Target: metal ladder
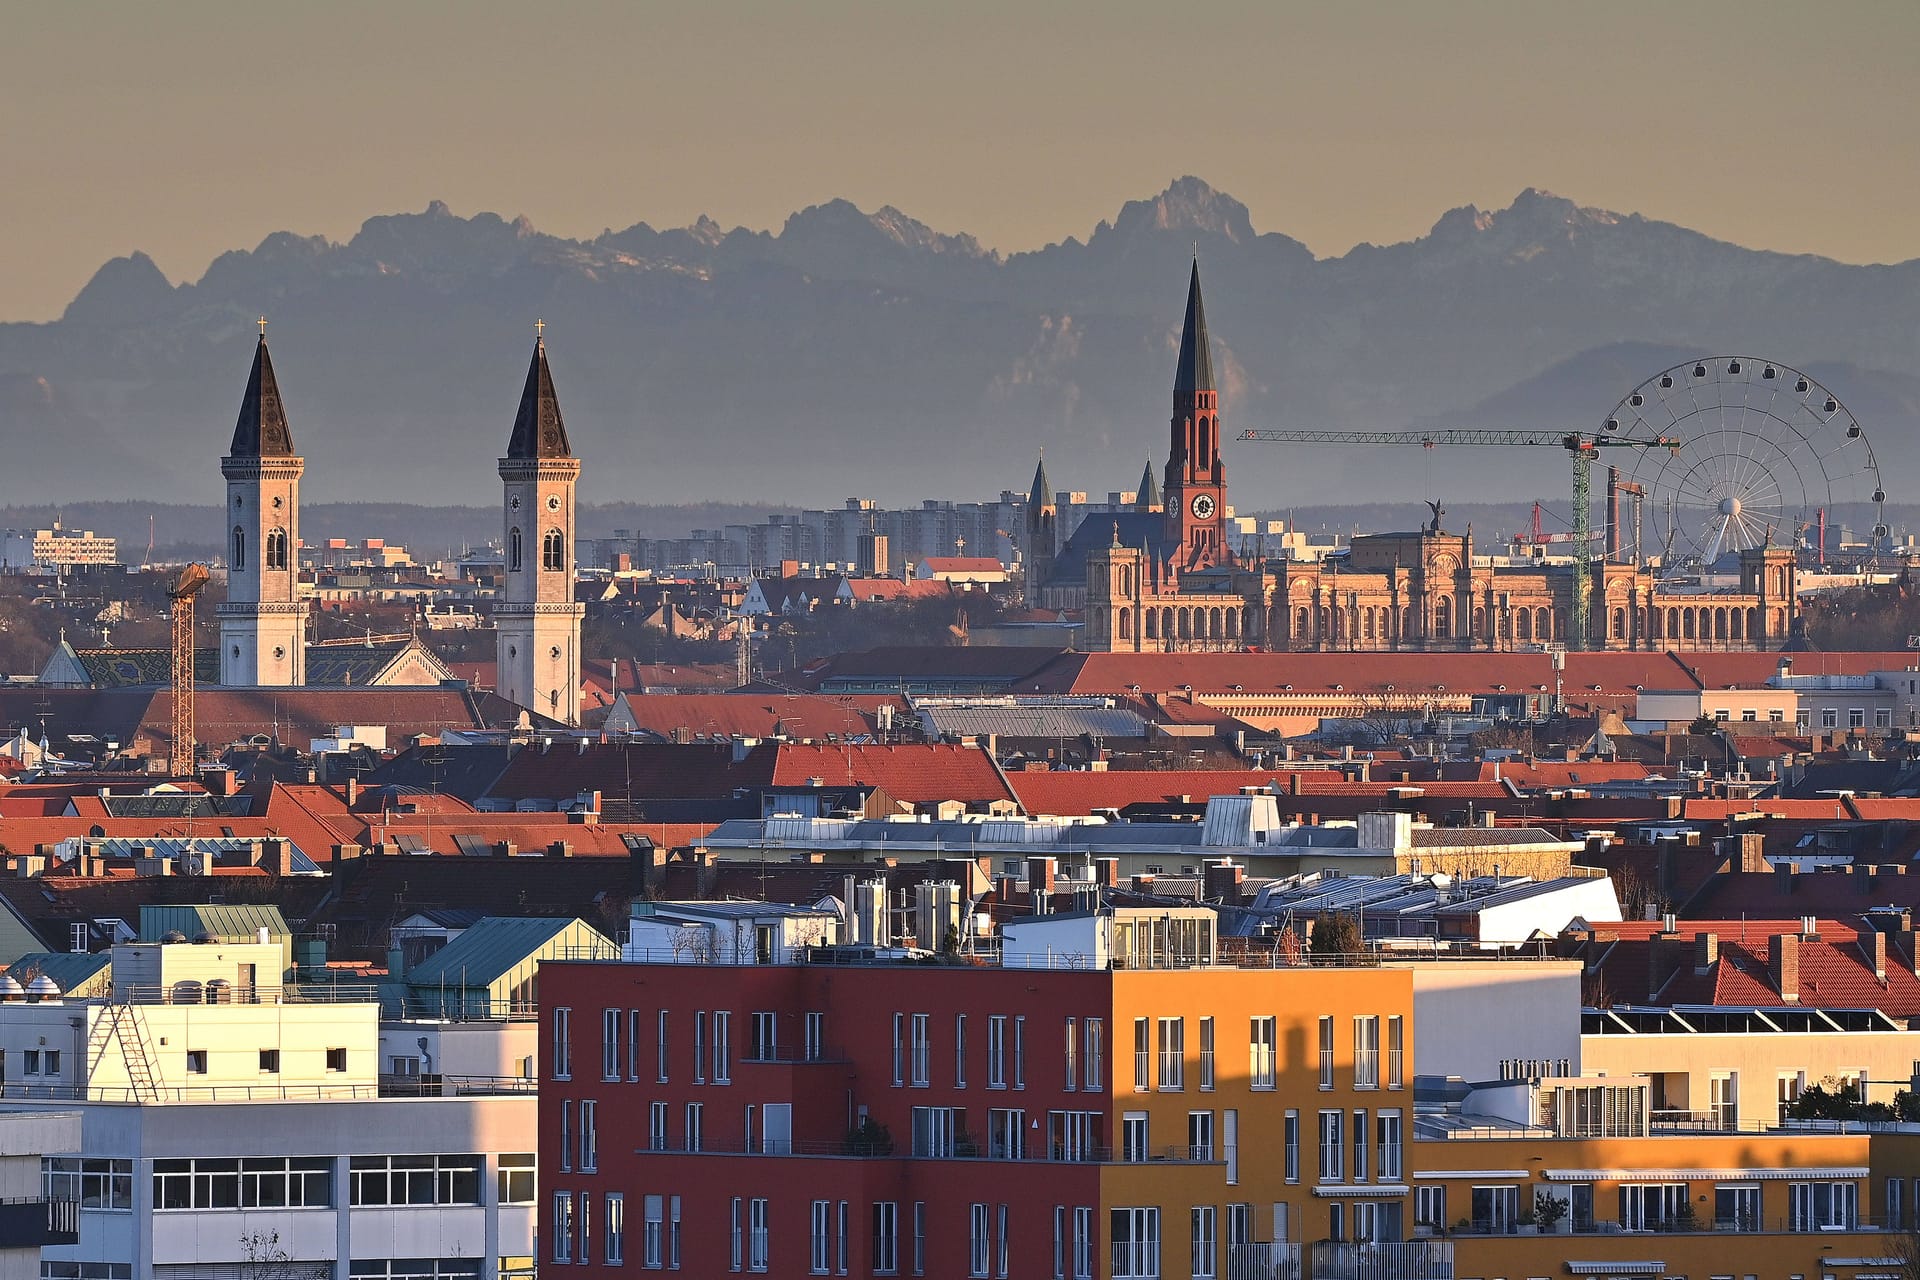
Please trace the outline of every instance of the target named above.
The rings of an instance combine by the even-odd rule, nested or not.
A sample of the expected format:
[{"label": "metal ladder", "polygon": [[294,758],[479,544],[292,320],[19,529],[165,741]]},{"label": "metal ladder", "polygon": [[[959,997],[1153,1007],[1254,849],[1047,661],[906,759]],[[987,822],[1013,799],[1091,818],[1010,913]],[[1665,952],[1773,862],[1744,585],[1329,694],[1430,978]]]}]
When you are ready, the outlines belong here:
[{"label": "metal ladder", "polygon": [[135,1004],[125,1001],[109,1003],[100,1018],[96,1019],[88,1037],[87,1094],[91,1097],[93,1082],[110,1041],[118,1040],[132,1096],[138,1101],[159,1101],[161,1087],[154,1063],[154,1048],[146,1022]]}]

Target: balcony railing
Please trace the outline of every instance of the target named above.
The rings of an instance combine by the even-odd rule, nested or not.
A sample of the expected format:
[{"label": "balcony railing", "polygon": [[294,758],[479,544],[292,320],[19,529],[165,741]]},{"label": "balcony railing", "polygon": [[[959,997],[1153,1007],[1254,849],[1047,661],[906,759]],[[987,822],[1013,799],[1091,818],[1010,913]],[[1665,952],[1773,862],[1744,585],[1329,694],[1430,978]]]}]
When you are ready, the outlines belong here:
[{"label": "balcony railing", "polygon": [[1312,1244],[1311,1273],[1313,1280],[1453,1280],[1453,1246],[1449,1241],[1415,1240],[1389,1243],[1349,1243],[1323,1242]]},{"label": "balcony railing", "polygon": [[537,1080],[519,1077],[443,1077],[437,1090],[424,1084],[407,1085],[400,1082],[420,1077],[382,1077],[380,1083],[302,1085],[148,1086],[10,1082],[0,1088],[0,1100],[65,1101],[130,1104],[396,1099],[400,1098],[493,1095],[531,1095],[537,1092]]},{"label": "balcony railing", "polygon": [[0,1200],[0,1239],[9,1249],[78,1244],[79,1201],[71,1199],[30,1198],[15,1200]]},{"label": "balcony railing", "polygon": [[1893,1231],[1868,1216],[1854,1215],[1837,1220],[1823,1220],[1806,1215],[1743,1215],[1726,1218],[1703,1216],[1648,1221],[1638,1226],[1627,1226],[1616,1220],[1562,1221],[1555,1229],[1542,1233],[1531,1222],[1498,1224],[1484,1219],[1448,1229],[1445,1234],[1452,1237],[1471,1237],[1534,1234],[1563,1235],[1680,1234],[1806,1234]]},{"label": "balcony railing", "polygon": [[1281,1242],[1255,1242],[1246,1244],[1229,1246],[1226,1251],[1225,1280],[1303,1280],[1301,1244]]},{"label": "balcony railing", "polygon": [[1085,1145],[1050,1155],[1045,1141],[1028,1144],[1025,1154],[1018,1157],[990,1154],[986,1146],[971,1139],[955,1142],[950,1150],[924,1153],[913,1151],[909,1143],[893,1141],[878,1145],[874,1139],[742,1139],[716,1140],[704,1137],[697,1151],[688,1151],[683,1141],[634,1148],[634,1154],[675,1156],[744,1155],[779,1157],[897,1159],[1006,1163],[1117,1164],[1162,1163],[1217,1166],[1225,1162],[1222,1147],[1155,1146],[1132,1153],[1110,1146]]}]

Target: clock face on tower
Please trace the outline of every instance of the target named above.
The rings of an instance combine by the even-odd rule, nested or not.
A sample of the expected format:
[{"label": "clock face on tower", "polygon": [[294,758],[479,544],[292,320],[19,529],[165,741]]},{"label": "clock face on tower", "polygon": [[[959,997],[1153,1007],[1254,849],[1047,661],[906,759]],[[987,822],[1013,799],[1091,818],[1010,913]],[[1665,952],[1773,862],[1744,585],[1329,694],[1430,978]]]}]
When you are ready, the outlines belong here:
[{"label": "clock face on tower", "polygon": [[511,498],[509,502],[510,509],[517,510],[522,506],[520,497],[516,495]]},{"label": "clock face on tower", "polygon": [[1203,492],[1194,496],[1189,507],[1196,519],[1205,520],[1211,518],[1215,510],[1215,499],[1209,494]]},{"label": "clock face on tower", "polygon": [[546,506],[549,511],[558,512],[562,505],[560,497],[556,494],[550,494],[546,500]]}]

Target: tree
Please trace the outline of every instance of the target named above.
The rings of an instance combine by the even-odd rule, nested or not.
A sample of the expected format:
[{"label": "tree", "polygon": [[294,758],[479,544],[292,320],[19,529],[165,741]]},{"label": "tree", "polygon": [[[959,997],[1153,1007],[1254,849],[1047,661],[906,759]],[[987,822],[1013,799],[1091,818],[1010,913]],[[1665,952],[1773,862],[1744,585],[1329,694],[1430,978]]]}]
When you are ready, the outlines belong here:
[{"label": "tree", "polygon": [[327,1280],[332,1274],[332,1267],[329,1263],[296,1261],[281,1244],[279,1232],[275,1230],[247,1233],[240,1237],[242,1262],[238,1271],[243,1280]]},{"label": "tree", "polygon": [[1309,950],[1314,963],[1320,965],[1349,964],[1360,963],[1366,951],[1365,937],[1358,918],[1351,913],[1334,912],[1317,918],[1312,929]]},{"label": "tree", "polygon": [[1688,732],[1691,736],[1702,737],[1710,737],[1718,730],[1718,723],[1711,717],[1703,713],[1692,721],[1689,726]]}]

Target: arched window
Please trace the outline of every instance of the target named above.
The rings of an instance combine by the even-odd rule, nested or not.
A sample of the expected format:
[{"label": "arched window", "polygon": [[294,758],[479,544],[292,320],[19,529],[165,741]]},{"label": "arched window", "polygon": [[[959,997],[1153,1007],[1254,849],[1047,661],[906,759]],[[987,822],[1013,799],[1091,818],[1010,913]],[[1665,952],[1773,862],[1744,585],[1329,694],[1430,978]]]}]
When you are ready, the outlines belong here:
[{"label": "arched window", "polygon": [[1434,637],[1440,639],[1451,638],[1451,623],[1452,603],[1450,597],[1441,596],[1434,606]]},{"label": "arched window", "polygon": [[277,528],[268,532],[266,539],[264,568],[272,570],[285,570],[289,563],[289,538],[286,530]]},{"label": "arched window", "polygon": [[542,569],[552,571],[559,571],[565,569],[565,551],[564,536],[559,529],[550,529],[543,535],[542,562]]},{"label": "arched window", "polygon": [[1238,637],[1240,630],[1239,620],[1240,614],[1239,609],[1229,608],[1224,612],[1225,636],[1229,639],[1233,639]]},{"label": "arched window", "polygon": [[1475,606],[1472,615],[1472,630],[1471,634],[1475,637],[1486,637],[1486,609],[1482,606]]},{"label": "arched window", "polygon": [[246,566],[246,541],[244,528],[236,525],[232,531],[232,549],[230,559],[231,567],[235,570],[244,570]]},{"label": "arched window", "polygon": [[1626,631],[1626,612],[1624,608],[1617,607],[1612,610],[1611,635],[1613,639],[1621,639],[1625,637]]},{"label": "arched window", "polygon": [[1535,610],[1535,639],[1544,642],[1552,639],[1552,628],[1551,616],[1547,608],[1542,607]]},{"label": "arched window", "polygon": [[523,564],[523,542],[521,530],[517,527],[513,527],[509,533],[507,555],[507,567],[509,571],[519,571]]},{"label": "arched window", "polygon": [[1294,633],[1294,639],[1304,639],[1308,637],[1310,630],[1310,616],[1308,607],[1300,606],[1295,610]]},{"label": "arched window", "polygon": [[1131,639],[1131,610],[1123,608],[1119,612],[1119,639]]},{"label": "arched window", "polygon": [[1404,606],[1401,612],[1400,629],[1400,638],[1409,639],[1415,635],[1413,606]]},{"label": "arched window", "polygon": [[1695,615],[1693,610],[1684,610],[1682,614],[1682,635],[1689,640],[1695,637]]},{"label": "arched window", "polygon": [[1517,611],[1516,618],[1517,638],[1521,640],[1532,640],[1532,633],[1531,610],[1522,608]]},{"label": "arched window", "polygon": [[1158,610],[1151,608],[1144,610],[1145,639],[1159,639],[1158,616]]},{"label": "arched window", "polygon": [[1184,640],[1190,638],[1191,632],[1190,612],[1183,607],[1177,614],[1178,638]]},{"label": "arched window", "polygon": [[1220,639],[1223,635],[1223,620],[1221,608],[1215,607],[1208,611],[1208,636],[1212,639]]},{"label": "arched window", "polygon": [[1730,612],[1729,617],[1730,638],[1735,641],[1741,641],[1745,639],[1744,631],[1745,613],[1743,609],[1735,608]]}]

